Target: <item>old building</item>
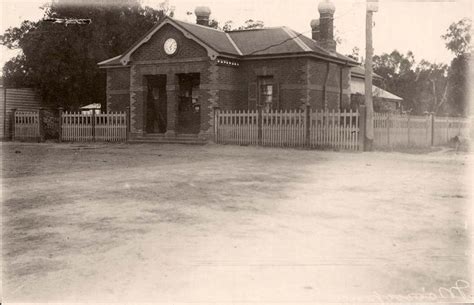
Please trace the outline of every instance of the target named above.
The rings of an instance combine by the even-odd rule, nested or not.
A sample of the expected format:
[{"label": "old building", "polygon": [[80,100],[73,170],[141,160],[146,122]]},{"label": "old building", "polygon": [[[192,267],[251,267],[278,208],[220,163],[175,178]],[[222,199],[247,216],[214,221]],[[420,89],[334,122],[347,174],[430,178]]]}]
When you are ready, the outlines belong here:
[{"label": "old building", "polygon": [[225,110],[238,109],[300,109],[308,105],[315,109],[341,109],[350,107],[350,69],[358,64],[353,60],[336,52],[336,44],[333,37],[333,25],[334,5],[327,0],[319,3],[320,19],[311,22],[313,35],[311,39],[286,27],[279,27],[226,32],[209,27],[210,8],[198,7],[195,11],[197,22],[193,24],[166,17],[123,54],[99,63],[100,67],[107,70],[107,111],[123,111],[129,105],[132,137],[138,137],[148,134],[162,134],[171,138],[181,134],[193,134],[200,138],[211,139],[213,132],[213,115],[216,108]]},{"label": "old building", "polygon": [[[402,98],[375,85],[372,85],[373,106],[375,112],[383,112],[400,113],[402,110]],[[365,104],[365,70],[360,66],[351,68],[351,80],[350,84],[351,94],[351,108],[355,110],[361,105]],[[383,80],[383,78],[375,73],[373,73],[373,78],[379,82]]]}]

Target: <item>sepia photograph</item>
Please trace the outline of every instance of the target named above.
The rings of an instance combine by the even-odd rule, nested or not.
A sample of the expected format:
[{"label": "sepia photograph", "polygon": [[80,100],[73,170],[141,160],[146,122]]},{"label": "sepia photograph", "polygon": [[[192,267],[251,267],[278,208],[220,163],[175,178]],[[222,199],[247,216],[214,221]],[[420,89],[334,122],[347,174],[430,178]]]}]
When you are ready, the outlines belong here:
[{"label": "sepia photograph", "polygon": [[0,24],[1,59],[0,100],[1,304],[281,304],[474,304],[473,284],[474,96],[474,65],[472,41],[473,0],[2,0]]}]

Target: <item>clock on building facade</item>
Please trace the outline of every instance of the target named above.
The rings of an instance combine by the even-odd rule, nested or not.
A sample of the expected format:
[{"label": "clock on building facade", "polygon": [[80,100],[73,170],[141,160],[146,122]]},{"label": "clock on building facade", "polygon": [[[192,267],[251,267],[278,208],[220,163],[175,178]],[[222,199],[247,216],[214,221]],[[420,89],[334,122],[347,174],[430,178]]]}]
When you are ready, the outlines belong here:
[{"label": "clock on building facade", "polygon": [[164,50],[167,55],[172,55],[176,53],[178,45],[176,40],[172,38],[169,38],[165,41],[164,46]]}]

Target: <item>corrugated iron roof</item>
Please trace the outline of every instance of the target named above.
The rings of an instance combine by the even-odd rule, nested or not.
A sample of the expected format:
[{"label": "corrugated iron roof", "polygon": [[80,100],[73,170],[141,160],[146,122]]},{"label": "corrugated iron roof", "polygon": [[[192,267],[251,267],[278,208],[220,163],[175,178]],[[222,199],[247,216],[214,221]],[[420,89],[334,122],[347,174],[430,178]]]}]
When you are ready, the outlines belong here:
[{"label": "corrugated iron roof", "polygon": [[232,44],[227,37],[226,32],[200,25],[172,19],[177,23],[189,32],[218,52],[230,54],[235,55],[239,55],[238,51]]},{"label": "corrugated iron roof", "polygon": [[[222,55],[231,55],[236,57],[243,58],[250,56],[263,56],[292,54],[311,54],[323,57],[332,60],[344,61],[353,65],[357,63],[354,60],[339,53],[331,53],[319,46],[317,42],[305,36],[286,27],[279,27],[233,31],[225,32],[221,30],[211,28],[166,17],[166,19],[149,32],[153,35],[157,28],[166,21],[184,30],[190,34],[196,39]],[[121,60],[125,55],[129,56],[135,50],[143,43],[143,39],[139,41],[123,55],[106,60],[99,63],[100,66],[110,66],[119,65]]]},{"label": "corrugated iron roof", "polygon": [[[374,97],[382,98],[392,100],[398,101],[402,101],[403,99],[402,98],[391,93],[374,85],[372,85],[372,92]],[[365,95],[365,82],[361,79],[351,79],[350,86],[352,95],[353,94],[358,94]]]}]

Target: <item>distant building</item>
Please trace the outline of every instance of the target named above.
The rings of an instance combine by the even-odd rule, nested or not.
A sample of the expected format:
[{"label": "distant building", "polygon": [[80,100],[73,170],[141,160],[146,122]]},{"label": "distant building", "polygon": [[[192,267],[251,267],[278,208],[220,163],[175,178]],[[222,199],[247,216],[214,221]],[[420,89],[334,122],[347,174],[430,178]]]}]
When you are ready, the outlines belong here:
[{"label": "distant building", "polygon": [[6,140],[11,139],[12,133],[12,110],[15,109],[18,111],[39,111],[41,104],[41,98],[32,88],[8,88],[4,86],[2,77],[0,79],[0,140]]},{"label": "distant building", "polygon": [[80,110],[82,114],[92,114],[92,112],[94,109],[96,114],[101,114],[101,104],[99,103],[95,103],[84,106],[80,107]]},{"label": "distant building", "polygon": [[[374,106],[374,111],[379,112],[392,112],[394,113],[401,112],[402,108],[401,104],[403,100],[402,98],[396,95],[378,87],[374,85],[372,85],[373,102]],[[351,81],[350,85],[351,89],[351,108],[356,109],[359,105],[364,104],[365,96],[365,70],[360,66],[351,68]],[[382,77],[374,73],[373,76],[374,79],[382,80]]]}]

